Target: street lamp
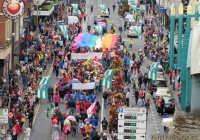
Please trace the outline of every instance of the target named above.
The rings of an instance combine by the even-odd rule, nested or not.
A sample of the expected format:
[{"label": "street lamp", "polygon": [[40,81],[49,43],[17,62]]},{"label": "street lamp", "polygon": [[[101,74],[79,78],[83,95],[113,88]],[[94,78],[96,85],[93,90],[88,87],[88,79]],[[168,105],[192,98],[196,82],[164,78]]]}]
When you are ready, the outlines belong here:
[{"label": "street lamp", "polygon": [[12,64],[12,70],[14,71],[15,66],[14,63],[14,45],[15,39],[14,41],[15,37],[14,28],[15,24],[14,26],[15,21],[13,19],[12,21],[12,25],[13,23],[12,28],[12,35],[11,33],[12,39],[12,46],[11,50],[12,54],[11,53],[12,62],[11,60]]},{"label": "street lamp", "polygon": [[38,6],[39,0],[37,0],[37,13],[36,17],[37,15],[36,24],[36,39],[38,36]]}]

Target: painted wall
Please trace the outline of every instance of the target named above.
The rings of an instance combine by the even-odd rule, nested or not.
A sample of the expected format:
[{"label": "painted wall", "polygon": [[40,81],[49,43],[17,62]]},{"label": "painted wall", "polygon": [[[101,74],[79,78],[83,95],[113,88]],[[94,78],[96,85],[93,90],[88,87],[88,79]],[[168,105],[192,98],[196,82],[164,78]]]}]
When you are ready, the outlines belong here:
[{"label": "painted wall", "polygon": [[200,23],[198,23],[198,24],[194,26],[193,35],[192,42],[192,46],[191,55],[192,53],[191,58],[191,75],[200,73],[200,63],[199,58],[200,60],[199,56],[200,58],[200,45],[199,47],[200,43]]},{"label": "painted wall", "polygon": [[200,111],[200,106],[199,102],[200,96],[199,90],[200,92],[200,74],[195,74],[197,75],[193,75],[192,78],[192,88],[191,103],[191,113],[196,113]]}]

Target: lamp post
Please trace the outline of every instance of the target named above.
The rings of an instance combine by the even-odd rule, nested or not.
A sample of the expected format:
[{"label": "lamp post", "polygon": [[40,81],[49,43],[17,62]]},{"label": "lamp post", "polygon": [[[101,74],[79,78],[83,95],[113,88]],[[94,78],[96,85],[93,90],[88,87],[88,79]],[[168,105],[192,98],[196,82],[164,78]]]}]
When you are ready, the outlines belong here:
[{"label": "lamp post", "polygon": [[36,18],[37,16],[36,23],[36,39],[38,36],[38,14],[39,10],[38,12],[38,6],[39,0],[37,0],[37,13]]},{"label": "lamp post", "polygon": [[15,30],[14,32],[15,27],[14,29],[15,24],[15,20],[13,18],[12,23],[12,45],[11,52],[11,56],[12,62],[11,60],[12,65],[11,63],[13,72],[15,71],[14,58],[14,51],[15,45],[14,47],[15,37]]}]

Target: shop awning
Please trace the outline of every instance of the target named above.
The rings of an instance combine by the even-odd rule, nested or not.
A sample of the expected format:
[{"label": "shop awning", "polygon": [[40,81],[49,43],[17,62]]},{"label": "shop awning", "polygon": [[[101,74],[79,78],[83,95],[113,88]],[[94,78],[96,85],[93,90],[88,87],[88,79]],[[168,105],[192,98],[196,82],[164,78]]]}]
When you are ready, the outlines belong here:
[{"label": "shop awning", "polygon": [[33,15],[35,15],[35,17],[38,13],[38,16],[47,16],[51,14],[53,12],[55,3],[58,1],[54,0],[47,0],[49,1],[45,1],[42,5],[38,6],[38,12],[37,10],[37,6],[34,7]]},{"label": "shop awning", "polygon": [[170,128],[174,128],[173,124],[172,126],[173,122],[173,118],[163,118],[162,123],[162,125],[167,127]]}]

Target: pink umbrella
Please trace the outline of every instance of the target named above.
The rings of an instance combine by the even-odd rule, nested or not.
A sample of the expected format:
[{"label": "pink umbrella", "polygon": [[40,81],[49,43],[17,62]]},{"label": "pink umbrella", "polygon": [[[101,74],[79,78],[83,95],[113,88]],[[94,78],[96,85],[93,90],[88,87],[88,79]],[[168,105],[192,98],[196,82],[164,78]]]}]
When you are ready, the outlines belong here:
[{"label": "pink umbrella", "polygon": [[53,39],[59,38],[59,35],[55,35],[54,37],[53,35]]},{"label": "pink umbrella", "polygon": [[81,42],[82,38],[85,33],[81,33],[76,37],[75,42],[76,43],[72,44],[72,46],[76,46]]}]

